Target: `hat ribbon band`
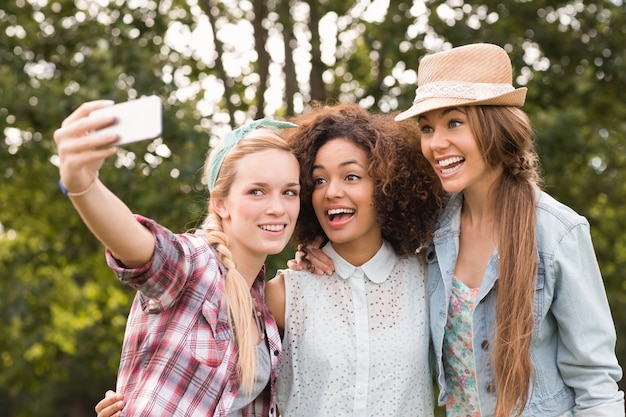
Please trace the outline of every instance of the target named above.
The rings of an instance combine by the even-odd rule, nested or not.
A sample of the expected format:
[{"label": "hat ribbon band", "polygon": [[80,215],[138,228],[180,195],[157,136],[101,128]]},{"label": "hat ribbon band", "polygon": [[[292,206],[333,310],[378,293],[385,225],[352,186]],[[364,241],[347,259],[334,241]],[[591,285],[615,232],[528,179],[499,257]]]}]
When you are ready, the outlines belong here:
[{"label": "hat ribbon band", "polygon": [[476,83],[453,81],[441,81],[426,84],[417,88],[414,104],[426,99],[437,98],[451,98],[462,99],[483,100],[495,97],[511,92],[515,90],[512,85],[487,83]]}]

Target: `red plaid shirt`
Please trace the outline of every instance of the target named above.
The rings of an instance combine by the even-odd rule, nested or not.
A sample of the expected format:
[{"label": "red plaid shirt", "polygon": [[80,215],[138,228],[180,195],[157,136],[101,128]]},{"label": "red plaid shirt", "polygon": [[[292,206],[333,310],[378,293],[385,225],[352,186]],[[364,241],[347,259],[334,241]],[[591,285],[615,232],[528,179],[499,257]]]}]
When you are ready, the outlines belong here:
[{"label": "red plaid shirt", "polygon": [[[151,220],[137,215],[138,221],[153,232],[156,239],[155,254],[146,266],[134,269],[126,269],[107,251],[107,261],[120,280],[138,289],[128,318],[117,382],[117,391],[123,395],[126,403],[122,416],[203,416],[226,416],[239,389],[236,373],[237,348],[229,322],[227,308],[222,296],[224,291],[223,268],[211,246],[200,236],[192,234],[175,234]],[[271,358],[272,369],[269,386],[259,397],[242,410],[242,416],[276,416],[275,383],[280,357],[280,338],[275,320],[263,302],[261,306]],[[261,270],[252,287],[252,295],[264,301],[264,271]]]}]

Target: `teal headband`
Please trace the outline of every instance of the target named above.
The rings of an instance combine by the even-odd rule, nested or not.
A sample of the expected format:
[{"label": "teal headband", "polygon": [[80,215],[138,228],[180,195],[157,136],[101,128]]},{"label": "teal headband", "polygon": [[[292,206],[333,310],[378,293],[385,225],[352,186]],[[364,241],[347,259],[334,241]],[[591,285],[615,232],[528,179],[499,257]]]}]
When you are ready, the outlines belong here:
[{"label": "teal headband", "polygon": [[284,122],[265,118],[256,120],[245,126],[236,129],[226,134],[223,140],[222,148],[218,150],[211,162],[211,164],[208,181],[208,189],[211,190],[213,189],[223,162],[226,156],[234,146],[238,143],[252,131],[260,127],[274,128],[277,129],[294,128],[298,125],[288,122]]}]

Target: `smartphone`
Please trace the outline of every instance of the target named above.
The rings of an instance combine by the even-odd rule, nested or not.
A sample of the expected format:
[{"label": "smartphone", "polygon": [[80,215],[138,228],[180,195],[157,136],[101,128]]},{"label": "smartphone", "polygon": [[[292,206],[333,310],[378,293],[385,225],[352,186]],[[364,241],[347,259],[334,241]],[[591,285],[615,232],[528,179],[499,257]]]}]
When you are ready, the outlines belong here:
[{"label": "smartphone", "polygon": [[98,131],[100,132],[115,133],[120,139],[114,144],[117,146],[140,141],[154,139],[158,137],[162,134],[162,105],[161,98],[157,96],[146,96],[141,98],[119,103],[106,107],[92,111],[90,116],[114,116],[117,122]]}]

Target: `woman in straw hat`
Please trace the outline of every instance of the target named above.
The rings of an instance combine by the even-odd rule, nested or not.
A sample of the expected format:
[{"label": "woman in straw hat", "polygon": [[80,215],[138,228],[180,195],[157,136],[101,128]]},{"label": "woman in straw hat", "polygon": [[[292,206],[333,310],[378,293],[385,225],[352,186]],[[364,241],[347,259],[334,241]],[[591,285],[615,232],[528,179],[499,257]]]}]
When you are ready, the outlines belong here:
[{"label": "woman in straw hat", "polygon": [[[413,106],[396,117],[398,121],[416,116],[420,124],[422,149],[451,198],[436,224],[434,239],[427,251],[431,333],[439,389],[439,404],[446,405],[447,416],[624,416],[624,397],[617,384],[623,375],[614,353],[616,334],[586,219],[540,190],[532,127],[526,114],[520,108],[525,102],[526,89],[512,87],[512,69],[509,57],[502,48],[489,44],[471,44],[424,57],[418,68],[418,88]],[[318,251],[310,249],[307,259],[321,269],[328,268]]]},{"label": "woman in straw hat", "polygon": [[[280,349],[280,338],[276,322],[265,305],[263,264],[267,256],[282,251],[290,238],[299,212],[299,164],[276,129],[296,125],[263,119],[229,133],[207,160],[205,175],[210,194],[207,216],[199,233],[176,234],[147,218],[133,215],[129,208],[98,180],[97,172],[105,159],[114,155],[117,136],[96,131],[115,122],[111,117],[89,117],[91,111],[109,104],[103,100],[82,104],[53,135],[58,148],[63,189],[90,230],[107,248],[107,261],[119,279],[138,290],[129,315],[118,376],[118,395],[110,392],[95,410],[110,415],[124,407],[121,416],[276,416],[275,385]],[[281,168],[267,171],[267,165]]]}]

